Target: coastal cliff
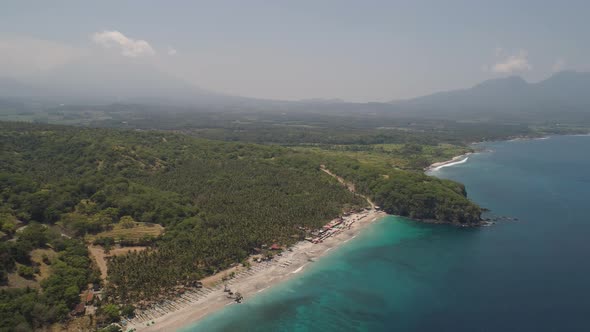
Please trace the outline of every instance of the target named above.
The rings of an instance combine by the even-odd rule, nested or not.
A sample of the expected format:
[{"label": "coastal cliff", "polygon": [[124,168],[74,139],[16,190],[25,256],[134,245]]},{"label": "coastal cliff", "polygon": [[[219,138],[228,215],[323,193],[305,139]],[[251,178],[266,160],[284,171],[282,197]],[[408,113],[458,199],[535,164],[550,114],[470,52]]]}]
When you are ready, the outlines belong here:
[{"label": "coastal cliff", "polygon": [[328,166],[331,170],[353,184],[357,192],[371,198],[376,205],[380,206],[382,210],[388,213],[426,222],[445,223],[472,226],[481,224],[481,217],[482,209],[476,204],[469,200],[464,186],[454,181],[436,178],[417,171],[409,171],[397,169],[387,169],[361,163],[351,160],[334,159]]}]

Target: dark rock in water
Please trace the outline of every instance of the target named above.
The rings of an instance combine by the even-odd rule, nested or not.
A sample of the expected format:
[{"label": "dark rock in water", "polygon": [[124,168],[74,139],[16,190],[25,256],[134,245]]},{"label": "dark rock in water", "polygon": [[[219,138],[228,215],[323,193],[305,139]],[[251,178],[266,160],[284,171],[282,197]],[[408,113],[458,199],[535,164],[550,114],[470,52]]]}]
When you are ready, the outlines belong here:
[{"label": "dark rock in water", "polygon": [[493,215],[489,215],[489,217],[481,219],[483,220],[482,221],[487,222],[491,222],[510,221],[518,221],[518,218],[507,216],[501,216]]}]

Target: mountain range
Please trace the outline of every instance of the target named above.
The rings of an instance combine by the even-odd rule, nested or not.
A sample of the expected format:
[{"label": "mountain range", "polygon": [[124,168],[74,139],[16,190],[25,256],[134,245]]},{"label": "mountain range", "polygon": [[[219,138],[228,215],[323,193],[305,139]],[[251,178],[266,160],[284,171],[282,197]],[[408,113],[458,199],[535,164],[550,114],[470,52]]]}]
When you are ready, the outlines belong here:
[{"label": "mountain range", "polygon": [[379,114],[393,116],[474,120],[520,120],[536,115],[543,115],[539,120],[556,121],[565,117],[584,120],[590,113],[590,72],[561,71],[538,83],[530,83],[517,76],[487,80],[470,88],[437,93],[405,100],[397,100],[386,103],[353,103],[335,99],[311,99],[296,101],[267,100],[222,94],[197,87],[146,64],[131,62],[113,62],[95,63],[81,59],[36,79],[33,83],[25,83],[12,79],[0,78],[0,98],[7,100],[20,100],[55,103],[86,104],[132,103],[137,104],[154,104],[203,108],[215,110],[290,111],[333,113]]},{"label": "mountain range", "polygon": [[516,117],[526,114],[556,114],[561,112],[572,113],[584,112],[590,114],[590,72],[562,71],[538,83],[529,83],[517,76],[488,80],[476,85],[472,88],[438,93],[411,99],[391,102],[397,112],[431,117],[468,115],[473,116],[495,116],[499,115]]}]

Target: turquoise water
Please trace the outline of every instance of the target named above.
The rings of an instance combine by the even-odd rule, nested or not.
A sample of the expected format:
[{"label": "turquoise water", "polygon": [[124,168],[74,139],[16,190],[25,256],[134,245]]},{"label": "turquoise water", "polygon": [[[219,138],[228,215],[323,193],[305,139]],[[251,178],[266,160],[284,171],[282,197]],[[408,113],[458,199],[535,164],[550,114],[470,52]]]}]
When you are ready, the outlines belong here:
[{"label": "turquoise water", "polygon": [[540,140],[490,143],[483,146],[493,151],[471,156],[467,163],[438,170],[435,175],[460,181],[465,184],[471,198],[497,215],[517,216],[518,222],[499,222],[491,227],[465,229],[441,225],[427,225],[391,216],[381,219],[357,237],[312,265],[295,278],[261,293],[240,305],[231,305],[184,331],[590,331],[590,217],[590,137],[568,136]]}]

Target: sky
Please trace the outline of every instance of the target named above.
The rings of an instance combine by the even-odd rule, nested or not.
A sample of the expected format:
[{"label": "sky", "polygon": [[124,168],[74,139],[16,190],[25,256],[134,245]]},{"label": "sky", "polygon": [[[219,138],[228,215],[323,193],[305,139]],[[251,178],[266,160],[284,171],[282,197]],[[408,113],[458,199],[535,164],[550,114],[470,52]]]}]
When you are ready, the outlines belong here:
[{"label": "sky", "polygon": [[350,1],[344,0],[250,1],[148,1],[50,1],[4,0],[0,12],[0,77],[9,77],[24,81],[32,81],[82,58],[99,63],[106,58],[121,58],[128,62],[138,62],[207,90],[249,97],[290,100],[317,98],[337,98],[349,101],[384,101],[409,98],[441,91],[470,87],[484,80],[518,74],[530,82],[541,81],[557,71],[568,69],[590,71],[590,45],[588,41],[590,1],[442,1],[438,0],[422,1]]}]

